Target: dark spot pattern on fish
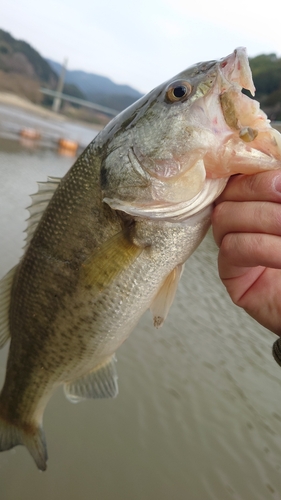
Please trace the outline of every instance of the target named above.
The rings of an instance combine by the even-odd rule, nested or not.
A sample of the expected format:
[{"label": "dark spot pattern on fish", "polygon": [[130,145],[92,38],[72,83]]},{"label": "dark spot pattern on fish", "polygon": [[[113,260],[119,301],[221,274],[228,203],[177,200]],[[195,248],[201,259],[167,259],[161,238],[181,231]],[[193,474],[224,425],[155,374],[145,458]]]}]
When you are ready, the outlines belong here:
[{"label": "dark spot pattern on fish", "polygon": [[[54,191],[49,191],[44,203],[44,213],[36,212],[44,186],[38,194],[30,222],[37,224],[24,256],[15,271],[10,302],[0,323],[5,325],[4,333],[0,332],[1,346],[9,336],[6,330],[8,311],[11,340],[5,383],[0,396],[0,449],[5,450],[20,444],[26,445],[39,468],[45,471],[47,456],[44,438],[40,425],[47,402],[58,385],[69,383],[65,391],[69,398],[92,397],[115,397],[118,393],[112,356],[133,330],[143,313],[150,307],[157,327],[163,322],[173,301],[184,263],[200,244],[209,227],[212,204],[224,188],[229,176],[251,166],[258,170],[280,167],[280,151],[277,140],[268,142],[274,150],[263,165],[263,146],[254,150],[254,156],[245,142],[245,134],[239,137],[240,129],[228,127],[245,114],[238,86],[254,89],[245,52],[239,49],[223,60],[199,63],[159,86],[112,120],[85,150],[62,180],[53,182]],[[265,131],[266,140],[272,138],[272,129],[257,107],[247,127],[248,136],[256,121]],[[219,96],[227,91],[229,96],[223,111]],[[169,87],[177,92],[166,102],[165,97]],[[259,146],[259,136],[252,141],[253,147]],[[172,397],[180,397],[171,388]],[[239,142],[239,155],[235,155],[237,148]],[[97,370],[98,375],[89,378]],[[226,133],[228,138],[225,150]]]},{"label": "dark spot pattern on fish", "polygon": [[106,168],[104,162],[101,167],[100,174],[100,180],[101,188],[102,190],[106,189],[107,185],[107,173]]}]

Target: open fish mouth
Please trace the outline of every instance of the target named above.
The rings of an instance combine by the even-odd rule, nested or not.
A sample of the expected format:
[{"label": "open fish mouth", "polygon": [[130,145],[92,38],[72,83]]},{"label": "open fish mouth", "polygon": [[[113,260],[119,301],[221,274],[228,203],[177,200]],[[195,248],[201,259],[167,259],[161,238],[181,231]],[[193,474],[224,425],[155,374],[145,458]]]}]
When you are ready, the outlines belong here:
[{"label": "open fish mouth", "polygon": [[244,88],[254,96],[255,88],[245,48],[237,48],[232,54],[218,61],[216,68],[216,78],[213,87],[202,100],[205,112],[209,119],[208,129],[213,139],[209,143],[209,147],[204,156],[204,162],[207,178],[223,178],[238,174],[254,174],[265,170],[281,168],[281,135],[271,127],[270,122],[265,113],[260,109],[260,103],[242,92]]},{"label": "open fish mouth", "polygon": [[[157,140],[153,149],[149,141],[143,142],[144,134],[138,135],[138,129],[133,135],[133,144],[128,154],[128,161],[142,183],[137,197],[133,197],[131,190],[125,193],[120,191],[105,189],[103,199],[111,208],[136,216],[170,220],[183,220],[211,205],[224,188],[229,177],[236,174],[255,174],[262,171],[281,168],[281,135],[271,127],[266,115],[260,108],[259,103],[242,92],[246,88],[254,97],[255,89],[249,64],[246,49],[241,47],[236,49],[233,53],[220,60],[199,63],[184,71],[150,94],[161,112],[158,128],[153,130],[148,126],[148,138],[156,129]],[[112,175],[115,171],[113,167],[119,161],[114,150],[107,162],[106,168]],[[169,95],[174,91],[183,91],[182,102],[180,95]],[[170,124],[161,137],[164,124]],[[190,90],[185,97],[183,89]]]},{"label": "open fish mouth", "polygon": [[247,143],[251,143],[252,147],[276,159],[281,159],[281,145],[280,134],[275,130],[271,128],[270,123],[265,113],[261,110],[258,102],[242,93],[242,89],[247,89],[254,97],[255,93],[255,89],[245,47],[241,47],[236,49],[233,53],[220,61],[218,72],[218,81],[220,88],[220,103],[223,115],[226,123],[236,137]]}]

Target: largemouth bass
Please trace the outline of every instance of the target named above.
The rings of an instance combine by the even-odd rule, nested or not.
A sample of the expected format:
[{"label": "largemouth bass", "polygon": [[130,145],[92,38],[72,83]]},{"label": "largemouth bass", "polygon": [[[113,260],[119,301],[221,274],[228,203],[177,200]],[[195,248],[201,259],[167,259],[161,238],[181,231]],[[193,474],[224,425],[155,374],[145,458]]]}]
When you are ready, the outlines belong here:
[{"label": "largemouth bass", "polygon": [[2,346],[11,337],[5,382],[0,397],[0,450],[7,450],[19,444],[26,445],[40,470],[46,470],[47,453],[42,423],[45,406],[57,387],[63,384],[67,398],[74,402],[87,398],[116,397],[118,390],[115,363],[115,352],[133,330],[142,314],[150,307],[155,327],[162,326],[173,301],[184,263],[201,242],[209,227],[213,202],[223,190],[229,177],[236,173],[251,174],[259,171],[281,167],[281,137],[270,125],[259,104],[242,93],[242,87],[254,94],[254,87],[245,50],[240,47],[224,59],[196,64],[155,89],[112,120],[84,151],[63,179],[49,178],[48,182],[40,184],[38,193],[33,196],[27,233],[27,245],[20,263],[3,278],[0,285],[0,341]]}]

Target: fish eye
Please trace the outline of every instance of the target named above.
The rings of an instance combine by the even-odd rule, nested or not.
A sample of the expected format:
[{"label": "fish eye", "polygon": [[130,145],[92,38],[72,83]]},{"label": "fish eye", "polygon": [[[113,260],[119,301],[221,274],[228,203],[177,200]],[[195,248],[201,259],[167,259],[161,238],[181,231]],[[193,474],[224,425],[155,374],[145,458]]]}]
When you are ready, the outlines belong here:
[{"label": "fish eye", "polygon": [[192,90],[192,86],[189,82],[180,80],[181,81],[172,82],[174,83],[170,84],[166,91],[166,100],[170,103],[178,102],[180,101],[184,101],[190,94]]}]

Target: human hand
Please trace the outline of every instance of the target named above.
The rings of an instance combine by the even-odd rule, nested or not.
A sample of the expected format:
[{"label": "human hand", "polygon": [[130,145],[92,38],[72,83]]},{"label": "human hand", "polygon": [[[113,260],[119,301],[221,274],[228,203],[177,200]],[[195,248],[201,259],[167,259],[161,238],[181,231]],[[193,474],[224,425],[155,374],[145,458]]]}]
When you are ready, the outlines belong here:
[{"label": "human hand", "polygon": [[227,186],[216,202],[216,206],[213,212],[212,219],[214,239],[219,247],[218,265],[220,277],[234,303],[242,308],[258,322],[276,334],[281,336],[281,171],[268,171],[251,176],[238,175],[231,178]]}]

